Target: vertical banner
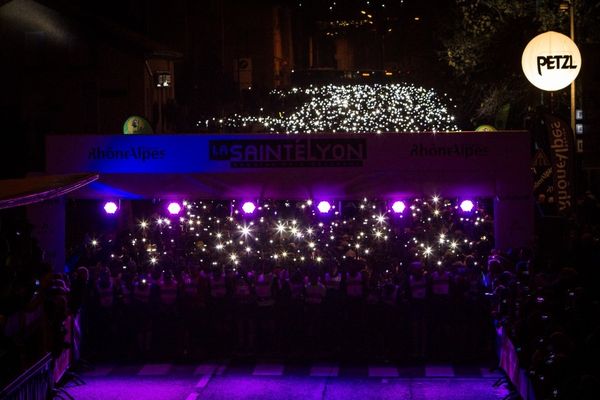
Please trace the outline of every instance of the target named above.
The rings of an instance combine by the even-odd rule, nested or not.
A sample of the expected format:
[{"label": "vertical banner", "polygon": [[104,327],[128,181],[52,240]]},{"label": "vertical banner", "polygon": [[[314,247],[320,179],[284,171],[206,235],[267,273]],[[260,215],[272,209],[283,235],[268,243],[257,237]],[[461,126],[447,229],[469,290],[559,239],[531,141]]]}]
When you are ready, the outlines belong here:
[{"label": "vertical banner", "polygon": [[550,114],[545,114],[544,119],[548,136],[550,159],[552,164],[553,180],[553,193],[559,212],[564,214],[569,212],[574,202],[574,182],[573,178],[574,150],[574,143],[572,130],[566,121]]},{"label": "vertical banner", "polygon": [[542,198],[546,198],[552,195],[554,189],[553,174],[553,166],[546,150],[538,146],[533,157],[532,166],[534,177],[534,194],[538,202]]}]

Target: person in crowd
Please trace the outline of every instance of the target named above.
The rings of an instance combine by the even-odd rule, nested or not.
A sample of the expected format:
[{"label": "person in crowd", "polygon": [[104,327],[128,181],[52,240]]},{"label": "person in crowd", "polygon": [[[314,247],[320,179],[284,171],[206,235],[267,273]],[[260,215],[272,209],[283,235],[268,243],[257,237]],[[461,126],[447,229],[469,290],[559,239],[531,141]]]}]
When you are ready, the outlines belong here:
[{"label": "person in crowd", "polygon": [[209,274],[210,302],[209,308],[211,337],[211,346],[216,355],[223,354],[226,348],[229,344],[228,336],[229,332],[228,322],[229,318],[228,296],[226,274],[224,268],[214,268],[211,274]]},{"label": "person in crowd", "polygon": [[182,357],[187,358],[192,357],[195,353],[193,349],[198,347],[199,342],[197,338],[200,334],[201,330],[197,329],[202,325],[200,316],[201,314],[200,308],[202,307],[200,299],[200,275],[197,269],[187,267],[182,270],[179,278],[180,286],[180,311],[182,318]]},{"label": "person in crowd", "polygon": [[160,277],[157,282],[159,297],[159,305],[157,315],[157,324],[154,330],[156,337],[161,337],[160,344],[156,346],[156,351],[155,355],[166,360],[180,355],[182,351],[181,346],[180,334],[181,330],[177,304],[179,291],[179,285],[172,270],[168,269],[161,271]]},{"label": "person in crowd", "polygon": [[365,346],[368,358],[381,360],[385,358],[384,356],[385,350],[383,346],[384,341],[383,337],[384,333],[382,327],[384,323],[383,318],[383,308],[381,300],[383,285],[383,275],[386,272],[373,268],[366,273],[367,281],[365,288],[366,295],[364,300],[365,306],[365,314],[367,325],[365,331],[365,336],[371,338],[365,341]]},{"label": "person in crowd", "polygon": [[133,360],[136,341],[134,319],[134,310],[132,304],[133,301],[132,276],[125,268],[124,272],[120,272],[115,279],[115,297],[114,316],[116,323],[116,328],[119,338],[116,342],[119,354],[124,358]]},{"label": "person in crowd", "polygon": [[305,287],[308,283],[308,277],[304,275],[299,267],[293,267],[289,274],[289,278],[287,285],[289,292],[289,301],[284,305],[285,309],[282,344],[284,351],[293,357],[297,357],[303,353],[305,344],[303,340],[305,321],[305,312],[304,308],[305,294]]},{"label": "person in crowd", "polygon": [[272,342],[276,331],[274,307],[275,303],[275,286],[277,282],[274,278],[271,266],[266,263],[262,263],[256,275],[254,284],[257,304],[257,330],[259,350],[264,353],[268,353],[273,352],[276,344]]},{"label": "person in crowd", "polygon": [[255,349],[256,328],[255,323],[255,314],[256,302],[252,280],[252,273],[246,271],[239,268],[235,276],[233,293],[234,293],[235,318],[237,338],[236,346],[238,355],[250,355],[254,353]]},{"label": "person in crowd", "polygon": [[133,313],[135,317],[135,321],[137,342],[137,347],[140,357],[148,357],[152,340],[152,319],[150,314],[151,302],[151,284],[147,275],[143,273],[139,273],[133,280]]},{"label": "person in crowd", "polygon": [[397,360],[400,358],[401,346],[401,342],[405,340],[401,327],[406,319],[402,314],[399,307],[400,297],[400,288],[399,277],[395,271],[396,267],[392,267],[394,269],[385,271],[381,282],[381,324],[379,328],[381,329],[381,339],[383,351],[383,356],[386,360]]},{"label": "person in crowd", "polygon": [[158,282],[161,308],[167,313],[171,313],[175,312],[178,295],[178,289],[179,289],[177,280],[175,278],[174,273],[170,270],[163,270],[161,274],[160,280]]},{"label": "person in crowd", "polygon": [[62,274],[52,274],[45,296],[45,310],[47,317],[47,338],[48,342],[47,347],[55,358],[61,355],[62,351],[71,345],[67,341],[66,335],[69,328],[66,325],[66,320],[69,313],[68,303],[69,289]]},{"label": "person in crowd", "polygon": [[75,270],[74,276],[72,280],[70,302],[70,307],[73,313],[77,313],[81,311],[87,304],[89,300],[89,287],[90,273],[88,269],[84,266],[80,266]]},{"label": "person in crowd", "polygon": [[449,339],[451,334],[450,324],[452,320],[450,301],[450,286],[451,276],[446,265],[440,262],[440,265],[434,265],[430,276],[431,284],[430,314],[429,327],[429,340],[432,357],[437,360],[449,361],[451,357],[450,353],[452,346]]},{"label": "person in crowd", "polygon": [[334,356],[338,356],[341,350],[340,336],[342,329],[343,316],[340,315],[340,311],[343,307],[342,292],[342,273],[340,272],[338,263],[331,259],[325,267],[324,280],[324,284],[326,288],[326,295],[322,305],[323,313],[323,339],[327,354]]},{"label": "person in crowd", "polygon": [[428,277],[422,261],[413,261],[410,265],[409,277],[410,299],[409,305],[411,314],[410,316],[412,337],[411,335],[412,351],[411,357],[414,359],[423,359],[426,357],[428,336],[427,325],[429,309],[428,298]]},{"label": "person in crowd", "polygon": [[96,293],[99,307],[105,310],[109,310],[113,306],[114,302],[115,289],[114,285],[114,281],[111,275],[111,271],[108,267],[104,267],[101,271],[97,279],[96,284]]},{"label": "person in crowd", "polygon": [[96,347],[98,353],[97,357],[111,357],[114,353],[115,347],[115,319],[113,313],[113,306],[115,302],[115,284],[110,270],[107,266],[103,266],[100,270],[95,285],[95,291],[97,302],[97,306],[96,311],[97,315],[96,336],[97,334]]},{"label": "person in crowd", "polygon": [[346,334],[344,337],[345,341],[342,355],[348,357],[352,354],[364,352],[365,337],[364,332],[364,294],[365,278],[363,272],[363,262],[353,257],[349,257],[345,259],[345,266],[346,272],[344,278],[345,296],[344,331]]},{"label": "person in crowd", "polygon": [[90,274],[88,269],[84,266],[78,266],[74,273],[71,285],[70,302],[69,307],[74,316],[73,331],[73,360],[76,365],[82,358],[81,356],[83,351],[86,351],[87,341],[91,334],[88,330],[89,322],[90,302],[89,304],[90,292],[89,288],[90,282]]},{"label": "person in crowd", "polygon": [[353,260],[349,262],[350,270],[346,274],[346,278],[345,282],[346,288],[346,294],[347,298],[353,301],[357,301],[363,298],[364,292],[364,275],[361,269],[361,264],[358,260]]},{"label": "person in crowd", "polygon": [[322,350],[320,347],[322,343],[319,339],[319,334],[322,328],[322,319],[321,306],[326,295],[326,288],[321,282],[318,274],[313,268],[309,280],[305,287],[305,322],[308,354],[319,354]]}]

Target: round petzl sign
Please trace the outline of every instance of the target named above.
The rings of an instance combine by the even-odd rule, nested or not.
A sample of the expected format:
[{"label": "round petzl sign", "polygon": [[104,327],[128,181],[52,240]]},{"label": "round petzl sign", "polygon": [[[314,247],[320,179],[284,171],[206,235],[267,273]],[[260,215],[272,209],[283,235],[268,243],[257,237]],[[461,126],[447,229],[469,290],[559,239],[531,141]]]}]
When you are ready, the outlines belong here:
[{"label": "round petzl sign", "polygon": [[560,33],[550,31],[539,35],[532,39],[526,47],[522,55],[522,68],[525,75],[530,82],[535,86],[546,91],[554,91],[562,89],[568,86],[577,76],[581,68],[581,55],[577,46],[569,37]]},{"label": "round petzl sign", "polygon": [[135,115],[128,118],[125,122],[123,126],[123,134],[152,134],[153,132],[152,126],[150,124],[146,119],[140,116],[135,116]]}]

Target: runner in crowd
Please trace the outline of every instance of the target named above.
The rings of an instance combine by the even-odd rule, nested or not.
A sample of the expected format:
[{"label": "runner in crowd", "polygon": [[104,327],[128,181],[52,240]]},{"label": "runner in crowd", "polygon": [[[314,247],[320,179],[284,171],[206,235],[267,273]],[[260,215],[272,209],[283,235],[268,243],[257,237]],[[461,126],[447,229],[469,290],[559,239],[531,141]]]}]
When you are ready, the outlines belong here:
[{"label": "runner in crowd", "polygon": [[311,275],[305,287],[305,333],[307,349],[310,354],[320,354],[322,351],[322,342],[319,336],[322,329],[322,304],[326,295],[326,288],[321,282],[318,274],[315,270]]},{"label": "runner in crowd", "polygon": [[409,279],[410,297],[409,301],[410,311],[411,330],[412,334],[411,339],[413,353],[412,357],[416,359],[425,359],[427,351],[427,340],[428,338],[427,325],[429,309],[428,302],[428,275],[421,261],[414,261],[410,264]]},{"label": "runner in crowd", "polygon": [[134,317],[136,321],[136,327],[137,347],[140,357],[148,356],[152,338],[152,321],[150,311],[151,307],[150,303],[151,289],[151,285],[149,281],[149,277],[145,274],[138,274],[133,281],[133,303]]},{"label": "runner in crowd", "polygon": [[113,309],[115,293],[115,289],[114,280],[108,267],[102,265],[99,275],[96,280],[95,287],[95,293],[97,301],[96,316],[95,332],[96,338],[95,343],[95,347],[98,352],[98,357],[111,357],[114,353],[114,348],[113,344],[115,332],[115,319],[113,313]]},{"label": "runner in crowd", "polygon": [[234,344],[237,350],[237,354],[242,355],[252,355],[255,351],[256,329],[255,321],[256,302],[253,284],[252,280],[253,276],[252,272],[247,272],[243,270],[238,270],[234,278],[235,321],[236,321],[237,342]]},{"label": "runner in crowd", "polygon": [[226,339],[230,333],[230,328],[228,325],[229,317],[228,313],[230,310],[228,306],[229,298],[227,288],[226,275],[224,269],[220,268],[215,268],[209,276],[210,297],[209,316],[210,318],[208,327],[211,331],[210,341],[212,350],[219,354],[228,346],[228,340]]}]

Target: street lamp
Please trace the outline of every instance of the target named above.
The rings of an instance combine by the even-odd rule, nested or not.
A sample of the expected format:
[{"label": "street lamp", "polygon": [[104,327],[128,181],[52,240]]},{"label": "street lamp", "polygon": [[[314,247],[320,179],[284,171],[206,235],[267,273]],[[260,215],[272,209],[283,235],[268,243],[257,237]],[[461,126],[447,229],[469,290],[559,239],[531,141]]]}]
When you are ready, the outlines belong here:
[{"label": "street lamp", "polygon": [[[563,12],[569,11],[570,33],[570,37],[573,42],[575,42],[574,12],[574,4],[575,0],[568,0],[560,3],[559,10]],[[570,111],[571,127],[574,135],[575,133],[576,114],[575,106],[575,102],[576,84],[574,79],[570,87]]]},{"label": "street lamp", "polygon": [[159,127],[160,133],[164,133],[165,129],[165,119],[164,115],[163,104],[165,97],[164,90],[172,87],[172,74],[168,71],[156,71],[155,76],[155,84],[157,89],[158,95],[158,119],[157,126]]}]

